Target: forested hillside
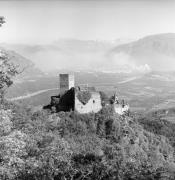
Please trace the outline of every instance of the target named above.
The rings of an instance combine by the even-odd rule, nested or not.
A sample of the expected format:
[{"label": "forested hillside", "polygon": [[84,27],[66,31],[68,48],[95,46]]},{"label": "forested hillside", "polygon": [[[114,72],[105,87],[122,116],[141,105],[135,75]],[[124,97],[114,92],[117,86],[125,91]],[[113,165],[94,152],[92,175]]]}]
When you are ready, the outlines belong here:
[{"label": "forested hillside", "polygon": [[70,179],[106,179],[125,180],[171,179],[175,178],[174,148],[166,137],[157,133],[155,134],[144,129],[137,121],[137,117],[130,117],[126,116],[120,117],[112,113],[112,107],[103,108],[98,114],[89,114],[81,115],[75,112],[61,112],[57,114],[51,114],[46,111],[39,111],[32,113],[31,110],[20,106],[5,102],[0,108],[0,113],[1,117],[0,122],[0,145],[1,149],[0,154],[0,179],[15,179],[22,180],[27,179],[36,180],[45,179],[49,180]]}]

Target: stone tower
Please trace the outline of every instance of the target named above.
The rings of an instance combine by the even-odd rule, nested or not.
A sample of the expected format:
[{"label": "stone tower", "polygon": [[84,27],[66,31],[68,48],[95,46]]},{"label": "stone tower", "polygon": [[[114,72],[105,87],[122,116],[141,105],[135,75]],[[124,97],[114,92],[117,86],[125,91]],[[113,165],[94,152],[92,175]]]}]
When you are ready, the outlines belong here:
[{"label": "stone tower", "polygon": [[65,92],[66,91],[72,88],[73,86],[74,88],[74,75],[72,74],[60,74],[59,76],[60,84],[60,88],[59,86],[60,90],[60,96],[62,96]]}]

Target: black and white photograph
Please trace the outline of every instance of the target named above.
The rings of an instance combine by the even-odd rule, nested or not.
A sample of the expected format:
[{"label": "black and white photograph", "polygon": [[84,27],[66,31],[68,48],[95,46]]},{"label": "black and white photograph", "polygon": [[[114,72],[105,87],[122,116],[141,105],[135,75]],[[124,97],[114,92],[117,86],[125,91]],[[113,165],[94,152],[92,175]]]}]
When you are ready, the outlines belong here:
[{"label": "black and white photograph", "polygon": [[0,180],[175,180],[175,0],[0,0]]}]

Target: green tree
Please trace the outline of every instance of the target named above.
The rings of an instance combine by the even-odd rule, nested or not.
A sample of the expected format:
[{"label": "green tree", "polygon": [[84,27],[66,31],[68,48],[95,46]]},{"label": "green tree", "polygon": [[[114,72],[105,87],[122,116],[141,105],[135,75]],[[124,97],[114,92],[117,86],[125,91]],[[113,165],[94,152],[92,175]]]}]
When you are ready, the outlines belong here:
[{"label": "green tree", "polygon": [[0,100],[1,102],[4,98],[4,95],[8,87],[12,85],[13,83],[13,77],[19,73],[16,66],[12,63],[10,61],[8,57],[7,53],[3,52],[5,51],[0,51]]},{"label": "green tree", "polygon": [[0,25],[1,27],[3,23],[4,25],[5,21],[3,16],[0,16]]},{"label": "green tree", "polygon": [[[11,63],[8,57],[8,54],[1,50],[0,53],[0,103],[3,100],[5,91],[6,91],[7,87],[8,87],[13,84],[13,79],[12,81],[13,75],[14,77],[17,73],[18,75],[17,67],[15,67],[15,65]],[[0,16],[0,27],[5,23],[4,18],[3,16]]]}]

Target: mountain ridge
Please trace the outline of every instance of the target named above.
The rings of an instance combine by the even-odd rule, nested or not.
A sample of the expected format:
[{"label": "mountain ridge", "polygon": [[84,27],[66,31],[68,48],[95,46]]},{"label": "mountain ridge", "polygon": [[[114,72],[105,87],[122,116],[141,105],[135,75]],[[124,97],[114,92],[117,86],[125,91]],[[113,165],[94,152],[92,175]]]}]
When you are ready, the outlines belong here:
[{"label": "mountain ridge", "polygon": [[26,57],[34,62],[37,68],[41,69],[46,72],[56,70],[56,69],[60,70],[65,69],[77,71],[78,70],[83,71],[88,71],[88,69],[95,71],[107,72],[140,73],[148,73],[152,71],[175,71],[175,64],[174,60],[175,56],[175,33],[166,33],[164,34],[160,34],[150,35],[134,41],[124,42],[118,41],[120,42],[99,41],[91,40],[91,41],[71,39],[64,39],[56,41],[50,44],[40,45],[25,45],[19,44],[15,45],[3,44],[7,49],[11,49]]},{"label": "mountain ridge", "polygon": [[174,61],[175,55],[175,33],[166,33],[164,34],[159,34],[147,36],[136,41],[126,44],[117,46],[109,51],[106,55],[111,59],[115,59],[115,58],[118,54],[122,54],[126,56],[127,56],[127,62],[132,62],[133,64],[140,65],[147,64],[154,70],[159,70],[164,71],[171,70],[175,70],[175,65]]},{"label": "mountain ridge", "polygon": [[26,58],[23,56],[12,50],[8,50],[3,47],[0,47],[0,51],[6,54],[9,59],[9,61],[13,63],[17,68],[19,72],[19,75],[17,75],[17,79],[26,79],[31,78],[36,76],[40,76],[43,75],[43,72],[37,68],[36,68],[34,63],[27,58]]}]

